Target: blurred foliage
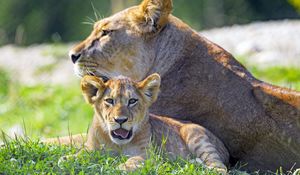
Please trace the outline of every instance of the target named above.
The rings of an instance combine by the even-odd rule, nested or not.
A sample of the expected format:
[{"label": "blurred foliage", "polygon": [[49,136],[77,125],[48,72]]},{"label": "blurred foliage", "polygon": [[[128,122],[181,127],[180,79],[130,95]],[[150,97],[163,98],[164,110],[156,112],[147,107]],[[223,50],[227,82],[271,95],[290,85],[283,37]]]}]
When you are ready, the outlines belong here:
[{"label": "blurred foliage", "polygon": [[300,0],[288,0],[289,3],[296,8],[299,13],[300,13]]},{"label": "blurred foliage", "polygon": [[[7,73],[3,70],[0,69],[0,85],[1,83],[0,90],[0,103],[2,103],[7,98],[9,90],[9,78],[8,73]],[[1,107],[0,109],[0,114],[1,112]]]},{"label": "blurred foliage", "polygon": [[[50,42],[67,42],[81,39],[86,37],[89,33],[92,27],[82,23],[86,22],[91,22],[97,18],[94,14],[98,13],[102,18],[134,4],[138,4],[141,0],[71,0],[46,0],[42,1],[38,0],[0,0],[0,45],[11,43],[22,45],[28,45],[33,43]],[[272,20],[290,18],[300,18],[297,12],[300,8],[300,0],[273,0],[273,1],[259,0],[174,0],[174,14],[182,19],[190,25],[197,29],[204,29],[223,26],[223,25],[242,24],[257,20]]]},{"label": "blurred foliage", "polygon": [[78,86],[78,82],[71,84],[68,87],[56,85],[39,85],[29,86],[23,85],[15,81],[10,80],[8,73],[0,69],[0,130],[8,131],[8,129],[15,125],[25,125],[27,134],[31,137],[49,136],[66,135],[69,133],[79,133],[86,132],[89,124],[93,115],[93,111],[91,106],[85,103],[79,88],[73,88]]}]

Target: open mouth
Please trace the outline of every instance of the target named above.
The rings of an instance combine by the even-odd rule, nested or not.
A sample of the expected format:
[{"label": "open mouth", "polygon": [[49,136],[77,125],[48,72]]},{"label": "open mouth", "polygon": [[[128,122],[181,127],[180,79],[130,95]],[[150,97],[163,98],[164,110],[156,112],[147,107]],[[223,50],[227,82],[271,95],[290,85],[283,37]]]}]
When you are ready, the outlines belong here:
[{"label": "open mouth", "polygon": [[117,138],[121,140],[123,140],[130,139],[132,136],[132,129],[128,131],[128,130],[121,128],[111,131],[111,135],[113,138]]}]

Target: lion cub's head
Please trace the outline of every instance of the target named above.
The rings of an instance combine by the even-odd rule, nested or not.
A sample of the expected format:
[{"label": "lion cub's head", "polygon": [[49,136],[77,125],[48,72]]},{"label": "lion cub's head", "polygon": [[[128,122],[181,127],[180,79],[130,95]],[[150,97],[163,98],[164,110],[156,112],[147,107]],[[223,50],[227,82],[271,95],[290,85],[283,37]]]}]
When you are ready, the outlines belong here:
[{"label": "lion cub's head", "polygon": [[105,82],[100,78],[93,76],[85,76],[81,82],[81,88],[84,96],[87,102],[93,105],[97,118],[103,131],[109,135],[111,141],[119,145],[129,143],[135,135],[148,120],[148,109],[153,102],[157,99],[160,85],[160,76],[157,74],[153,74],[140,82],[135,82],[128,78],[124,77],[119,77],[113,78],[106,82]]}]

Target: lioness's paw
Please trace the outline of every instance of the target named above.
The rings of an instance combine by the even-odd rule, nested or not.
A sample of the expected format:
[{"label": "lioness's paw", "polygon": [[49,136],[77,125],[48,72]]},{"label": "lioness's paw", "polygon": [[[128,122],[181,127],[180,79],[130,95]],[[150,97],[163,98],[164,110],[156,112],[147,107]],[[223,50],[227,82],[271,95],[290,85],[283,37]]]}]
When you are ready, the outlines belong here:
[{"label": "lioness's paw", "polygon": [[142,166],[140,165],[142,164],[127,163],[123,163],[119,165],[118,168],[120,170],[130,172],[134,171]]}]

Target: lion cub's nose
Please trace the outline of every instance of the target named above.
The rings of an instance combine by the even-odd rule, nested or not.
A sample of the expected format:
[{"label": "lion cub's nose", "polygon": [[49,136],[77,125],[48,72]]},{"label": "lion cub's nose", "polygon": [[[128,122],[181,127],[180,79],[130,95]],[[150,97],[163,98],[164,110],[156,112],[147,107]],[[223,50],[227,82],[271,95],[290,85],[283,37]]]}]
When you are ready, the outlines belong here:
[{"label": "lion cub's nose", "polygon": [[70,52],[69,55],[74,65],[76,63],[81,56],[81,54],[79,53],[75,54],[77,53],[74,53]]},{"label": "lion cub's nose", "polygon": [[114,119],[116,123],[120,124],[120,125],[124,123],[129,119],[127,118],[116,118]]}]

